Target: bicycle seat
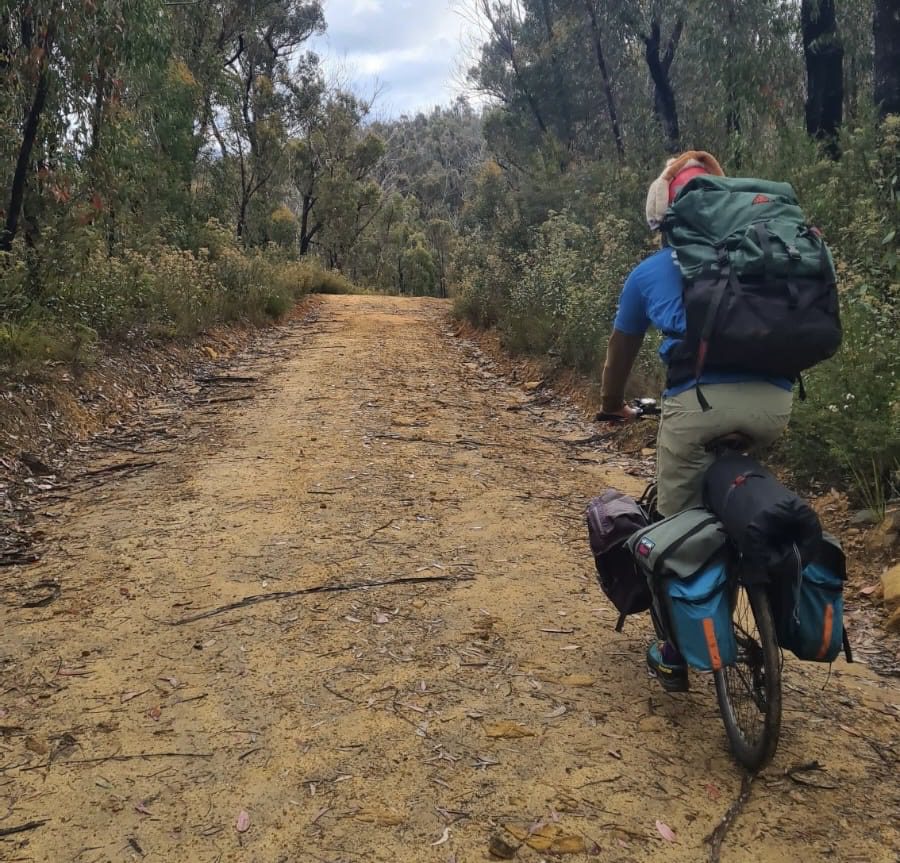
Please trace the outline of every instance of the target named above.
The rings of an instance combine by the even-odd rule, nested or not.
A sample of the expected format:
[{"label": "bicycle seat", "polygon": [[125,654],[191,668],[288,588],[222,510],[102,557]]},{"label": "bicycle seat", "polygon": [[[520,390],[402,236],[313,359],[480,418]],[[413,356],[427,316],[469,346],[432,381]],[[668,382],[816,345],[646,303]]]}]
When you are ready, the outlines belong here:
[{"label": "bicycle seat", "polygon": [[745,453],[753,444],[752,438],[741,432],[732,432],[712,439],[706,443],[704,448],[707,452],[730,451],[741,453]]}]

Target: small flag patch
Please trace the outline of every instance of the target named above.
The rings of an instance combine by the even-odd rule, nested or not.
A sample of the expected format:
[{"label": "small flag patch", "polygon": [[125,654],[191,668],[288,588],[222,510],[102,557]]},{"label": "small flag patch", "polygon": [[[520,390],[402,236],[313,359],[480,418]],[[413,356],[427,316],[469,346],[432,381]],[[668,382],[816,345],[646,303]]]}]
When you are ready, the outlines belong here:
[{"label": "small flag patch", "polygon": [[645,557],[649,556],[655,546],[655,542],[647,538],[642,538],[638,545],[637,550],[638,554]]}]

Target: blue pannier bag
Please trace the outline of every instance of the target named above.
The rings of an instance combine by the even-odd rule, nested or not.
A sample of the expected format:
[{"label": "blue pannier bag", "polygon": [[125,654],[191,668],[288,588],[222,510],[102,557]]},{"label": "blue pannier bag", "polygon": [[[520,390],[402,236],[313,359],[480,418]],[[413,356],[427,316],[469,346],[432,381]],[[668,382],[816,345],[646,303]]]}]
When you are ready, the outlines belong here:
[{"label": "blue pannier bag", "polygon": [[695,575],[687,579],[667,578],[660,587],[666,604],[668,620],[676,643],[683,657],[692,668],[702,671],[715,671],[736,661],[736,643],[732,625],[726,560],[720,559],[705,567]]},{"label": "blue pannier bag", "polygon": [[667,635],[678,647],[688,664],[698,671],[713,671],[735,662],[737,650],[731,619],[727,539],[723,525],[714,514],[702,507],[696,507],[667,518],[637,532],[627,542],[639,566],[646,576],[654,597],[654,608]]},{"label": "blue pannier bag", "polygon": [[769,592],[779,645],[795,654],[801,660],[825,662],[831,663],[844,648],[848,661],[853,661],[843,623],[843,585],[846,578],[846,568],[844,554],[837,540],[827,533],[823,533],[823,538],[811,562],[794,573],[786,572],[771,584]]}]

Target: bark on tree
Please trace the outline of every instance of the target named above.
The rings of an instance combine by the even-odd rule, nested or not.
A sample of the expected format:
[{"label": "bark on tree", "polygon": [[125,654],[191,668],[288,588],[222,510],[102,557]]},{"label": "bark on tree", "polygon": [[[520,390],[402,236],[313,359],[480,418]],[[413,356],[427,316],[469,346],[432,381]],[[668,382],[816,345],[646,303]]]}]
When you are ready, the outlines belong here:
[{"label": "bark on tree", "polygon": [[654,84],[654,108],[663,128],[666,150],[675,153],[680,149],[680,133],[676,100],[670,77],[670,71],[683,29],[683,21],[677,20],[664,54],[660,57],[661,39],[661,28],[658,20],[653,20],[650,34],[642,36],[645,46],[645,56],[649,71]]},{"label": "bark on tree", "polygon": [[310,226],[310,218],[317,199],[310,191],[303,194],[301,214],[301,218],[299,242],[299,253],[301,257],[307,254],[314,237],[322,227],[321,221]]},{"label": "bark on tree", "polygon": [[95,96],[91,114],[91,141],[89,149],[91,160],[95,160],[100,149],[102,132],[106,107],[108,80],[106,65],[103,59],[98,59],[98,66],[96,74]]},{"label": "bark on tree", "polygon": [[900,0],[875,0],[873,20],[874,40],[874,98],[882,119],[889,114],[900,114]]},{"label": "bark on tree", "polygon": [[602,32],[598,22],[593,0],[584,0],[584,4],[589,17],[597,61],[598,68],[602,81],[611,128],[620,160],[624,160],[625,154],[624,142],[620,126],[615,102],[602,45]]},{"label": "bark on tree", "polygon": [[843,109],[843,48],[837,33],[834,0],[802,0],[801,9],[802,34],[807,77],[806,122],[807,132],[811,137],[825,142],[827,149],[833,157],[837,157],[837,134],[842,121]]},{"label": "bark on tree", "polygon": [[5,225],[0,235],[0,252],[10,252],[20,221],[30,165],[41,117],[45,106],[50,84],[49,69],[49,61],[53,38],[53,27],[51,23],[46,29],[40,44],[41,53],[37,81],[34,94],[23,124],[22,138],[11,185]]}]

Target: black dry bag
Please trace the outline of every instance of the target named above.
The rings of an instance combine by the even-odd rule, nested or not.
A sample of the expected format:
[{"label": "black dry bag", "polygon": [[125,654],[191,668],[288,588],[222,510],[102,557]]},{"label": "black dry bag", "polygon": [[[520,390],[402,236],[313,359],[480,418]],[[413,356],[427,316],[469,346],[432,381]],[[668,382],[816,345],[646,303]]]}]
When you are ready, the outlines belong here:
[{"label": "black dry bag", "polygon": [[804,500],[781,484],[767,469],[748,456],[733,454],[718,458],[706,472],[704,479],[704,503],[723,523],[728,534],[750,568],[768,572],[779,570],[791,561],[795,565],[798,553],[803,567],[814,558],[822,538],[822,530],[817,515]]}]

